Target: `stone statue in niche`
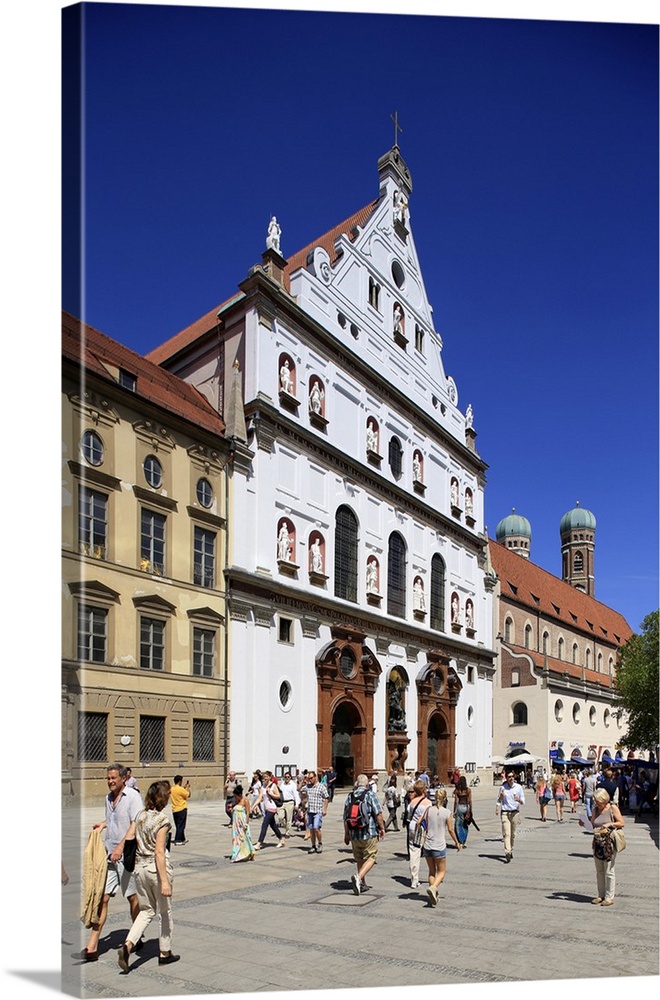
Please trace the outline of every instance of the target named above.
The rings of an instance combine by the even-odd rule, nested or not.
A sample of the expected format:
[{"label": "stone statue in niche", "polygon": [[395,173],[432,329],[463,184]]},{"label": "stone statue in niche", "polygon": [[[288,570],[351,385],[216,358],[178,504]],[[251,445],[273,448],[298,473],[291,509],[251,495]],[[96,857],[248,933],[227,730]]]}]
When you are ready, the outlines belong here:
[{"label": "stone statue in niche", "polygon": [[288,359],[285,359],[281,368],[280,369],[280,382],[281,390],[289,395],[293,395],[293,382],[292,373],[291,373]]},{"label": "stone statue in niche", "polygon": [[421,462],[418,453],[413,454],[413,478],[414,482],[421,483],[422,481],[422,471]]},{"label": "stone statue in niche", "polygon": [[473,515],[473,496],[471,490],[466,490],[465,497],[465,503],[466,513],[469,517]]},{"label": "stone statue in niche", "polygon": [[371,559],[367,562],[366,573],[366,584],[367,592],[372,593],[378,593],[378,573],[376,559]]},{"label": "stone statue in niche", "polygon": [[425,611],[425,597],[423,585],[420,579],[417,578],[414,583],[413,590],[413,609],[417,611]]},{"label": "stone statue in niche", "polygon": [[457,594],[453,593],[451,601],[451,617],[452,623],[456,624],[460,623],[460,605],[459,600]]},{"label": "stone statue in niche", "polygon": [[325,395],[324,390],[318,380],[315,380],[310,391],[309,404],[310,411],[321,416],[322,412],[324,395]]},{"label": "stone statue in niche", "polygon": [[371,423],[368,423],[366,430],[366,446],[368,451],[377,452],[378,443],[378,439],[376,431],[374,427]]},{"label": "stone statue in niche", "polygon": [[394,306],[393,317],[393,330],[395,334],[403,334],[403,329],[402,324],[403,316],[401,308],[398,303]]},{"label": "stone statue in niche", "polygon": [[310,549],[311,565],[311,571],[318,573],[322,573],[323,569],[323,556],[318,537],[314,539],[314,541]]},{"label": "stone statue in niche", "polygon": [[459,495],[458,482],[456,479],[452,479],[451,484],[451,505],[454,507],[458,507],[459,501]]},{"label": "stone statue in niche", "polygon": [[401,732],[407,730],[405,715],[402,703],[402,698],[401,689],[397,683],[390,679],[387,684],[388,702],[388,732],[396,731]]},{"label": "stone statue in niche", "polygon": [[466,423],[466,429],[473,428],[473,411],[472,404],[468,404],[465,417]]},{"label": "stone statue in niche", "polygon": [[269,224],[266,242],[266,247],[275,251],[279,254],[280,252],[280,246],[281,228],[275,216],[272,216]]},{"label": "stone statue in niche", "polygon": [[473,605],[471,601],[467,601],[466,606],[466,626],[469,630],[474,628],[474,622]]},{"label": "stone statue in niche", "polygon": [[291,557],[291,539],[286,522],[283,522],[280,528],[278,536],[278,560],[282,561],[289,562]]},{"label": "stone statue in niche", "polygon": [[393,207],[393,218],[395,222],[399,222],[405,225],[405,214],[408,204],[407,198],[403,192],[397,189],[394,194]]}]

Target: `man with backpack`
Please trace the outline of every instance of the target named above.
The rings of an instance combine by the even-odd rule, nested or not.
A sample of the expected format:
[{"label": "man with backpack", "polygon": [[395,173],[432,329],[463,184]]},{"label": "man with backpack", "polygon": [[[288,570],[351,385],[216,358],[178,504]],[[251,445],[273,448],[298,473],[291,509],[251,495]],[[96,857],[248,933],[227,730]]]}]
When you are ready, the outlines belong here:
[{"label": "man with backpack", "polygon": [[380,802],[377,795],[370,789],[367,775],[359,774],[353,790],[346,798],[343,815],[345,844],[351,844],[354,859],[357,866],[357,872],[351,878],[354,893],[358,895],[369,889],[365,881],[365,876],[376,862],[378,851],[378,842],[385,837],[385,830]]}]

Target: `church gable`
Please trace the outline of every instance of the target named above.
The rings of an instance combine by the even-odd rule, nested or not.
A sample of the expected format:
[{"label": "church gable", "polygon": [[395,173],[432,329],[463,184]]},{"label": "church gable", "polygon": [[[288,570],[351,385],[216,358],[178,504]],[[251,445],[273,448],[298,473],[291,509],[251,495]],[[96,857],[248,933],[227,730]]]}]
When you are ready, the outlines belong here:
[{"label": "church gable", "polygon": [[464,441],[465,418],[458,410],[458,397],[454,381],[446,376],[441,359],[442,339],[434,329],[432,308],[428,300],[411,230],[409,205],[412,185],[407,169],[395,147],[379,161],[380,190],[378,199],[292,257],[287,266],[288,288],[299,305],[353,352],[357,353],[387,380],[457,437]]}]

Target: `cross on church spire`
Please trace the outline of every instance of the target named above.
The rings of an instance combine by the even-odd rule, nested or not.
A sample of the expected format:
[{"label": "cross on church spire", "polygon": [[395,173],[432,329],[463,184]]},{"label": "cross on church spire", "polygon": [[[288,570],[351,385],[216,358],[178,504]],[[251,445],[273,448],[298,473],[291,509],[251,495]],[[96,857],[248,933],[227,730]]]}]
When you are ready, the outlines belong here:
[{"label": "cross on church spire", "polygon": [[403,132],[403,128],[398,124],[398,111],[395,111],[393,116],[391,113],[390,117],[394,124],[395,131],[394,136],[394,147],[398,148],[398,133]]}]

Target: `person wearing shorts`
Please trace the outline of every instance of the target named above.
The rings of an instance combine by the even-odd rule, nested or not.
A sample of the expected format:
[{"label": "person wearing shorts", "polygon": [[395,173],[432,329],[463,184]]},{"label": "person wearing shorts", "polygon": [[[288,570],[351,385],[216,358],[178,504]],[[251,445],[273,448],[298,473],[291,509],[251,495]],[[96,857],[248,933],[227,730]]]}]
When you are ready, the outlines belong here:
[{"label": "person wearing shorts", "polygon": [[447,794],[445,789],[437,789],[435,793],[435,804],[428,808],[423,819],[426,823],[427,831],[421,855],[426,858],[429,872],[429,886],[427,893],[429,904],[432,908],[437,905],[438,889],[446,874],[446,836],[448,832],[454,842],[456,849],[460,850],[461,846],[454,830],[451,811],[446,808]]},{"label": "person wearing shorts", "polygon": [[385,835],[385,830],[379,797],[369,787],[369,777],[365,774],[359,774],[353,790],[361,800],[365,800],[370,815],[367,827],[351,827],[348,822],[348,809],[352,801],[353,792],[347,796],[344,807],[344,840],[346,845],[351,844],[354,859],[357,867],[357,872],[351,876],[353,891],[357,896],[370,888],[365,881],[366,874],[370,871],[377,859],[379,842]]},{"label": "person wearing shorts", "polygon": [[328,800],[328,792],[326,786],[318,781],[317,773],[313,770],[308,772],[306,792],[307,796],[306,811],[306,824],[310,834],[311,845],[307,853],[322,853],[322,835],[321,831],[323,818],[327,814]]},{"label": "person wearing shorts", "polygon": [[142,809],[141,795],[134,789],[126,786],[127,768],[112,763],[106,768],[109,793],[106,799],[106,817],[103,822],[94,824],[93,829],[105,831],[105,845],[108,856],[106,882],[97,920],[92,924],[89,940],[80,957],[85,961],[89,962],[98,960],[98,946],[101,932],[107,918],[109,899],[115,896],[119,888],[128,901],[132,920],[136,919],[139,912],[139,904],[134,874],[126,871],[123,862],[123,850],[126,839],[134,836],[134,822],[137,815]]}]

